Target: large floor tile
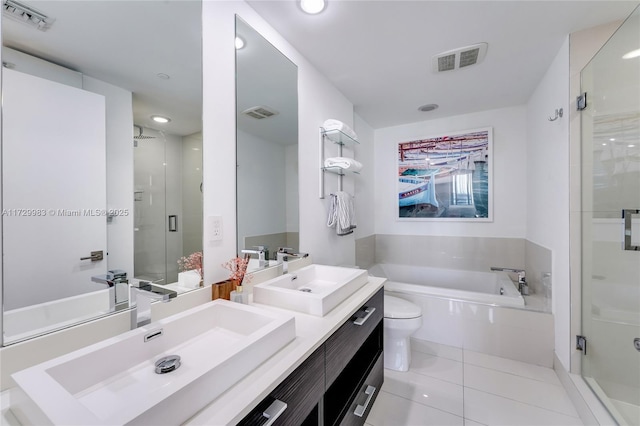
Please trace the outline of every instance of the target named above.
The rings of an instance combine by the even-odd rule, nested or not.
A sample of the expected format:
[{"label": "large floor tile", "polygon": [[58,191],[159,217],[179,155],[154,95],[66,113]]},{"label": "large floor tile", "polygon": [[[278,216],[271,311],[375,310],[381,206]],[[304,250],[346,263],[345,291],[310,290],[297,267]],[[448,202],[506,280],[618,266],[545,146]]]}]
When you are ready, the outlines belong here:
[{"label": "large floor tile", "polygon": [[554,411],[568,416],[579,417],[563,387],[503,372],[469,364],[464,364],[464,387],[500,396],[548,410]]},{"label": "large floor tile", "polygon": [[493,426],[505,425],[512,426],[528,425],[535,426],[549,426],[553,425],[562,426],[582,425],[583,424],[579,418],[566,415],[502,397],[468,388],[464,388],[464,406],[465,418],[480,423]]},{"label": "large floor tile", "polygon": [[382,391],[381,391],[377,398],[367,419],[366,422],[373,426],[416,426],[429,425],[452,426],[464,426],[463,418],[437,409],[413,402],[407,399]]},{"label": "large floor tile", "polygon": [[415,351],[412,351],[412,357],[409,371],[416,373],[421,374],[460,385],[464,384],[463,383],[462,379],[463,375],[463,363],[444,358],[434,356]]},{"label": "large floor tile", "polygon": [[459,347],[451,346],[424,340],[413,338],[411,340],[411,349],[420,352],[453,360],[461,362],[463,361],[463,350]]},{"label": "large floor tile", "polygon": [[425,405],[445,411],[463,417],[463,387],[459,385],[409,371],[407,372],[401,372],[390,370],[384,370],[384,383],[381,390],[416,402]]},{"label": "large floor tile", "polygon": [[562,385],[553,369],[495,356],[473,351],[464,350],[464,363],[478,366],[500,371],[560,386]]},{"label": "large floor tile", "polygon": [[489,426],[484,424],[473,421],[466,418],[464,420],[464,426]]}]

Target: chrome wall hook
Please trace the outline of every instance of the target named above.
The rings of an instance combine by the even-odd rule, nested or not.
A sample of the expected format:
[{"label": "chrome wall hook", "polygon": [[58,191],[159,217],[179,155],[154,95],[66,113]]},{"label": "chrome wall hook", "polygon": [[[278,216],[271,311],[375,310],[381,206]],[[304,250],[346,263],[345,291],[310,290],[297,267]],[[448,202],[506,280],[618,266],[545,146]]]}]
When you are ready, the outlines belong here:
[{"label": "chrome wall hook", "polygon": [[549,117],[548,120],[551,121],[555,121],[559,118],[562,118],[563,116],[563,108],[561,108],[555,110],[555,116],[553,117]]}]

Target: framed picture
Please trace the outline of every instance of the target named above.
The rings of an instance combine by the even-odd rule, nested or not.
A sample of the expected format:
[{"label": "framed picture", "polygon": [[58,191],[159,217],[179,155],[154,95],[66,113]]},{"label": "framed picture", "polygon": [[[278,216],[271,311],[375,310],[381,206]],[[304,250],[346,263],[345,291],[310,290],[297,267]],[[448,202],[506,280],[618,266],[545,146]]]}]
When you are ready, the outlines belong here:
[{"label": "framed picture", "polygon": [[428,138],[398,143],[397,162],[398,219],[420,219],[435,220],[439,219],[473,221],[492,221],[492,127],[466,131],[454,132]]}]

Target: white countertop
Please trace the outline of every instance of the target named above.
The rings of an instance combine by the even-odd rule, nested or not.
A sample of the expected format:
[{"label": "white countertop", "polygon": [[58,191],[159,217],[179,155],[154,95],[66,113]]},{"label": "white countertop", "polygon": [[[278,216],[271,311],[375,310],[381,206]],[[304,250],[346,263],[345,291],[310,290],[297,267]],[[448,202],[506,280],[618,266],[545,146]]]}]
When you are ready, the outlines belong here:
[{"label": "white countertop", "polygon": [[281,350],[187,421],[185,425],[223,425],[236,424],[241,420],[319,347],[353,314],[382,287],[386,279],[369,276],[368,283],[339,305],[324,317],[318,317],[306,314],[294,312],[265,305],[249,303],[266,309],[292,313],[295,317],[296,338]]}]

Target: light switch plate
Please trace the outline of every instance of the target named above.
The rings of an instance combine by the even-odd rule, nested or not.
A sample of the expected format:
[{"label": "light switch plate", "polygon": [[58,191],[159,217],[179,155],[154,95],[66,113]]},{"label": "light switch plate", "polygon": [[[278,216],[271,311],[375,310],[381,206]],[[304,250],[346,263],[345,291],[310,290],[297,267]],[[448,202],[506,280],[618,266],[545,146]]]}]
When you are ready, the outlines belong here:
[{"label": "light switch plate", "polygon": [[222,216],[209,216],[210,241],[221,241],[223,238],[223,229]]}]

